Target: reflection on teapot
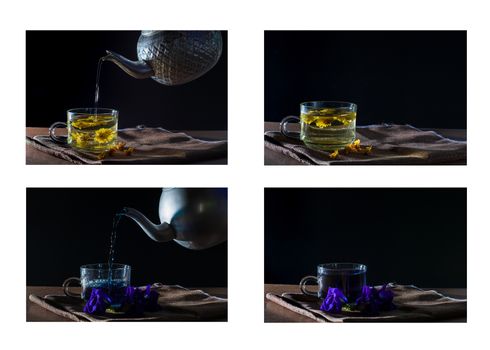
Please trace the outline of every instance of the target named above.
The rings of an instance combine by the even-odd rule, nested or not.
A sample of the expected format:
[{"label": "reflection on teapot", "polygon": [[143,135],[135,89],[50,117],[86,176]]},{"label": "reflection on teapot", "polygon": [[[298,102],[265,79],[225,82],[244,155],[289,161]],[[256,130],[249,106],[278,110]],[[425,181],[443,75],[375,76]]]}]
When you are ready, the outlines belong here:
[{"label": "reflection on teapot", "polygon": [[141,33],[137,45],[137,51],[138,61],[132,61],[112,51],[107,51],[107,55],[103,59],[114,63],[128,74],[138,79],[151,78],[164,85],[181,85],[196,79],[208,72],[218,61],[222,52],[222,39],[220,31],[154,31],[148,30]]},{"label": "reflection on teapot", "polygon": [[149,237],[158,242],[165,242],[173,240],[184,247],[195,250],[205,249],[214,246],[227,240],[227,188],[164,188],[160,197],[159,214],[161,224],[155,225],[136,209],[126,207],[121,214],[134,220],[144,231]]}]

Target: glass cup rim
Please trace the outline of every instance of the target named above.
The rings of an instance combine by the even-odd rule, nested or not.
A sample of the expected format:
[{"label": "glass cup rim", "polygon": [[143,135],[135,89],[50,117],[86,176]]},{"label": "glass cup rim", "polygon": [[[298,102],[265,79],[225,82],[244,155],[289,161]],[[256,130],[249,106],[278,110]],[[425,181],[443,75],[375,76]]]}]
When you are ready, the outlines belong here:
[{"label": "glass cup rim", "polygon": [[90,107],[82,107],[80,108],[72,108],[67,110],[68,115],[69,114],[109,114],[113,115],[114,114],[118,114],[119,112],[118,110],[110,108],[96,107],[98,108]]},{"label": "glass cup rim", "polygon": [[367,270],[367,266],[363,264],[358,263],[346,262],[342,262],[338,263],[327,263],[319,264],[318,267],[318,271],[321,272],[366,272]]},{"label": "glass cup rim", "polygon": [[316,104],[329,105],[329,104],[334,105],[331,107],[349,107],[357,109],[357,105],[355,103],[347,101],[334,101],[322,100],[319,100],[315,101],[305,101],[300,103],[300,106],[303,107],[310,108],[315,106],[312,105]]},{"label": "glass cup rim", "polygon": [[[89,271],[109,271],[109,264],[107,263],[95,263],[91,264],[87,264],[80,266],[80,270]],[[112,266],[112,271],[116,270],[131,269],[130,265],[118,263],[113,263]]]}]

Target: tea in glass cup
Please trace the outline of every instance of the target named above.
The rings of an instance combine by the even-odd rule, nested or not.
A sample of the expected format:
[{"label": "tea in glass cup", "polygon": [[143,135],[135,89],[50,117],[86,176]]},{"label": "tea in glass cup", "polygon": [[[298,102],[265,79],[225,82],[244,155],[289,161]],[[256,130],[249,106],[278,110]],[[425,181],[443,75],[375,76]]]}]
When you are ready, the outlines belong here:
[{"label": "tea in glass cup", "polygon": [[316,101],[311,102],[305,102],[300,104],[300,117],[287,117],[282,120],[281,125],[281,131],[285,136],[296,138],[298,137],[287,130],[287,125],[290,121],[299,120],[301,130],[299,135],[299,139],[308,147],[314,149],[332,151],[344,148],[355,140],[357,107],[354,103],[346,102]]},{"label": "tea in glass cup", "polygon": [[[91,152],[100,152],[108,150],[116,144],[117,140],[118,110],[103,108],[80,108],[78,109],[71,109],[67,111],[67,123],[61,122],[57,122],[50,126],[49,132],[51,139],[59,143],[64,143],[76,149]],[[55,129],[62,126],[67,128],[67,138],[63,138],[55,135]]]},{"label": "tea in glass cup", "polygon": [[[329,288],[339,288],[350,302],[354,302],[362,293],[362,289],[366,284],[366,276],[367,268],[365,265],[356,263],[326,263],[317,266],[317,276],[305,276],[300,282],[299,286],[303,294],[316,296],[319,298],[325,298]],[[317,292],[311,292],[306,289],[307,283],[311,281],[319,286]]]},{"label": "tea in glass cup", "polygon": [[[114,263],[111,266],[106,263],[101,263],[97,264],[91,264],[80,266],[80,278],[76,277],[71,277],[64,281],[63,285],[64,293],[68,296],[82,299],[86,301],[89,299],[94,288],[100,289],[110,297],[111,301],[111,307],[115,309],[121,307],[126,292],[126,288],[130,285],[131,266],[127,265]],[[69,290],[70,286],[75,282],[81,284],[81,293],[74,293]]]}]

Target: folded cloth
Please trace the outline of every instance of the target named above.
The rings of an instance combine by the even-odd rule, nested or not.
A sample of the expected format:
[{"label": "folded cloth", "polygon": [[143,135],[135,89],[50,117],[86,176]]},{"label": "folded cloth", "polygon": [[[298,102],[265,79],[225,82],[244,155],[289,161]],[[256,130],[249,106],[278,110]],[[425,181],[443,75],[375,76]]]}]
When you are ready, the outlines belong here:
[{"label": "folded cloth", "polygon": [[83,312],[83,308],[85,303],[83,300],[63,295],[47,295],[42,297],[31,294],[29,300],[56,314],[75,321],[210,321],[214,320],[219,321],[225,321],[227,318],[227,299],[209,295],[201,290],[197,290],[187,289],[177,285],[164,285],[156,282],[151,288],[160,294],[158,302],[162,309],[158,311],[146,312],[141,317],[128,317],[123,314],[111,313],[107,313],[102,316],[88,314]]},{"label": "folded cloth", "polygon": [[162,128],[152,128],[138,127],[118,130],[118,141],[125,142],[127,147],[133,147],[135,150],[130,156],[117,152],[103,159],[99,159],[98,154],[87,152],[78,151],[66,145],[54,142],[48,135],[40,135],[32,137],[26,137],[26,142],[37,149],[76,164],[163,164],[190,163],[224,157],[227,155],[227,141],[206,141],[193,138],[183,133],[177,133],[171,132]]},{"label": "folded cloth", "polygon": [[394,293],[393,303],[397,306],[395,310],[381,312],[379,316],[362,316],[357,312],[343,312],[339,314],[331,314],[320,310],[322,300],[313,296],[291,293],[285,293],[278,295],[271,293],[266,294],[266,298],[288,309],[297,313],[311,318],[319,322],[430,322],[447,320],[460,317],[466,317],[466,300],[450,298],[439,293],[433,290],[423,290],[411,285],[400,285],[390,284],[391,289]]},{"label": "folded cloth", "polygon": [[381,125],[360,126],[356,128],[356,137],[360,139],[362,145],[373,145],[372,151],[368,155],[352,153],[346,154],[341,153],[334,159],[330,158],[330,152],[308,149],[301,141],[285,137],[279,132],[271,131],[265,132],[265,147],[288,156],[305,165],[346,165],[363,164],[367,165],[376,164],[436,164],[461,163],[466,164],[466,142],[452,140],[444,137],[433,131],[423,131],[409,125],[392,125],[385,124]]}]

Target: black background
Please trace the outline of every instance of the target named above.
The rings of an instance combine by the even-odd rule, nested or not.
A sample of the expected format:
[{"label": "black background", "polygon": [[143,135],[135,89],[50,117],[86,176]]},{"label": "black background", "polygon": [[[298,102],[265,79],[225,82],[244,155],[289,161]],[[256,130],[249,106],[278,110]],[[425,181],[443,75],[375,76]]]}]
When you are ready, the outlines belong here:
[{"label": "black background", "polygon": [[[27,193],[27,285],[49,285],[60,286],[65,278],[72,276],[79,276],[80,265],[107,261],[108,257],[113,215],[124,207],[132,207],[139,210],[155,223],[159,223],[158,207],[161,190],[152,188],[142,189],[89,189],[74,189],[28,188]],[[156,282],[171,284],[178,284],[188,287],[227,287],[227,243],[199,251],[188,250],[174,242],[159,243],[152,240],[130,219],[123,217],[118,230],[115,261],[131,265],[132,269],[132,285],[141,285]]]},{"label": "black background", "polygon": [[[66,109],[82,107],[92,107],[94,103],[95,83],[98,60],[109,50],[119,53],[132,60],[137,60],[136,45],[141,31],[26,31],[26,80],[27,126],[47,126],[56,121],[66,121]],[[223,30],[223,53],[217,64],[207,73],[196,80],[180,86],[166,86],[158,83],[152,79],[139,80],[131,77],[111,62],[106,62],[102,65],[99,106],[118,109],[120,113],[119,127],[124,128],[138,125],[159,126],[172,130],[227,130],[227,32]]]},{"label": "black background", "polygon": [[358,262],[368,265],[367,278],[369,284],[375,285],[392,281],[404,284],[412,284],[422,287],[466,288],[466,189],[269,189],[265,191],[265,283],[276,283],[297,284],[304,275],[316,275],[316,264],[330,262]]},{"label": "black background", "polygon": [[413,125],[418,127],[437,128],[466,128],[466,31],[266,31],[265,36],[265,121],[279,121],[287,115],[299,115],[299,102],[315,100],[337,100],[355,102],[358,106],[358,126],[382,122]]}]

